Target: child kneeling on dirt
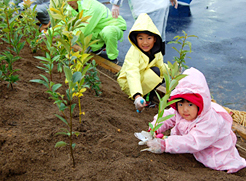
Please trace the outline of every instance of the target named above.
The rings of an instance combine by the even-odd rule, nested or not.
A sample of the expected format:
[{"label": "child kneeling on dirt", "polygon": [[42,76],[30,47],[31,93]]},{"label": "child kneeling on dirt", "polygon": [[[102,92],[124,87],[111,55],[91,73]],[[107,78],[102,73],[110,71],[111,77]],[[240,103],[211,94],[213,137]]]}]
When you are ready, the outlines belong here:
[{"label": "child kneeling on dirt", "polygon": [[[180,81],[176,88],[172,91],[170,101],[176,99],[182,99],[179,102],[172,104],[170,109],[164,111],[163,117],[174,113],[173,117],[165,121],[161,127],[157,130],[157,135],[154,139],[147,141],[148,148],[146,150],[155,153],[161,153],[165,152],[174,153],[192,153],[196,159],[198,161],[202,163],[207,167],[217,170],[227,170],[227,173],[233,173],[245,167],[246,167],[246,160],[240,156],[235,146],[237,140],[236,136],[231,129],[232,125],[232,118],[223,107],[215,103],[211,102],[210,92],[205,77],[201,72],[194,68],[191,68],[183,72],[188,76],[180,80]],[[164,132],[172,127],[171,134],[165,139],[160,139],[158,135]],[[156,115],[152,124],[154,124],[157,118]]]},{"label": "child kneeling on dirt", "polygon": [[137,110],[140,111],[146,106],[150,107],[155,105],[151,102],[155,93],[154,91],[156,87],[163,83],[164,78],[163,74],[166,73],[166,64],[163,63],[163,57],[162,52],[164,48],[162,44],[162,40],[159,32],[149,16],[146,13],[140,14],[130,31],[128,38],[132,45],[126,54],[124,62],[118,78],[117,80],[122,90],[131,98],[135,100],[134,103]]}]

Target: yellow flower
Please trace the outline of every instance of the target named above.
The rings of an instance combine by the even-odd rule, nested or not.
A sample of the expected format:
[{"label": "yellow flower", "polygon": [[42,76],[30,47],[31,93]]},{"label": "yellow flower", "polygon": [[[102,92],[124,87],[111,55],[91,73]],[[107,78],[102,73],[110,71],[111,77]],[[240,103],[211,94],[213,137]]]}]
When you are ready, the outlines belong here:
[{"label": "yellow flower", "polygon": [[80,112],[79,115],[83,115],[81,114],[85,115],[85,112]]},{"label": "yellow flower", "polygon": [[83,92],[87,91],[86,90],[86,88],[83,88],[78,91],[80,92],[73,93],[73,98],[74,96],[78,97],[82,97],[83,96]]},{"label": "yellow flower", "polygon": [[30,6],[34,1],[28,0],[23,0],[24,4],[28,6],[29,8]]}]

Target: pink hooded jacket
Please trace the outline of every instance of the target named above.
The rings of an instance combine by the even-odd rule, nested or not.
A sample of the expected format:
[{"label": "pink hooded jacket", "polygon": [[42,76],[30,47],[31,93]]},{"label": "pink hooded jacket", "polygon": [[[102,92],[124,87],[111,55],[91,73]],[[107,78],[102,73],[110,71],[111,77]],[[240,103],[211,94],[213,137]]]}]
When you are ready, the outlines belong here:
[{"label": "pink hooded jacket", "polygon": [[[227,173],[233,173],[245,167],[246,167],[246,160],[240,156],[235,146],[237,140],[236,136],[231,129],[233,119],[221,106],[215,103],[211,102],[210,92],[205,77],[201,72],[194,68],[190,68],[183,73],[188,75],[180,81],[177,87],[172,91],[171,96],[174,96],[178,94],[188,94],[193,93],[202,95],[204,105],[201,113],[194,121],[188,121],[182,118],[175,109],[171,108],[165,111],[163,116],[166,116],[170,114],[176,114],[173,117],[165,121],[163,125],[157,130],[157,133],[161,133],[171,128],[171,134],[165,141],[166,148],[164,152],[175,153],[192,153],[196,159],[198,161],[202,163],[207,167],[217,170],[227,170]],[[158,116],[156,115],[152,124],[154,124]]]}]

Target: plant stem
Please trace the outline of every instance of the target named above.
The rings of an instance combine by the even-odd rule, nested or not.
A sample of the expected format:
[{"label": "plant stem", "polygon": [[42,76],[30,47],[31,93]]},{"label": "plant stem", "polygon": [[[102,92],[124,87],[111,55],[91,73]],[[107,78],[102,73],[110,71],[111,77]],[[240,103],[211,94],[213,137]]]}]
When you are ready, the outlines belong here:
[{"label": "plant stem", "polygon": [[52,82],[52,71],[51,73],[52,69],[50,72],[50,79]]},{"label": "plant stem", "polygon": [[72,143],[73,145],[73,140],[72,135],[73,137],[72,132],[72,109],[71,105],[72,107],[72,103],[73,102],[69,101],[70,107],[69,105],[70,109],[70,126],[69,124],[70,130],[70,137],[69,135],[70,141],[70,151],[73,163],[73,167],[75,167],[75,162],[73,154],[73,150]]},{"label": "plant stem", "polygon": [[78,97],[79,109],[79,123],[81,123],[81,110],[80,97]]},{"label": "plant stem", "polygon": [[11,86],[11,90],[13,90],[13,86],[11,82],[10,84]]}]

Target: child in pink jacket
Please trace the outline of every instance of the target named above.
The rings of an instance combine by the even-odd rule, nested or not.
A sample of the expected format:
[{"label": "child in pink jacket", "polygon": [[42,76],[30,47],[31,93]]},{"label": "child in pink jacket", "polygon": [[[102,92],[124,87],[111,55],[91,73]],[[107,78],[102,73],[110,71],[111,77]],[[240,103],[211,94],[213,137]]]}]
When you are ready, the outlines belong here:
[{"label": "child in pink jacket", "polygon": [[[168,152],[171,153],[192,153],[196,159],[198,161],[202,163],[207,167],[217,170],[227,170],[227,173],[233,173],[245,167],[246,167],[246,160],[240,156],[235,146],[237,140],[236,136],[231,129],[233,119],[221,106],[215,103],[211,102],[210,92],[205,77],[201,72],[194,68],[190,68],[183,73],[189,75],[181,80],[176,88],[172,91],[170,101],[179,98],[183,99],[176,103],[172,104],[170,109],[164,111],[164,116],[174,114],[175,116],[165,121],[163,125],[157,130],[157,134],[162,133],[171,128],[171,134],[165,139],[155,138],[147,142],[148,149],[146,150],[156,153]],[[157,118],[157,114],[152,122],[153,126]]]}]

